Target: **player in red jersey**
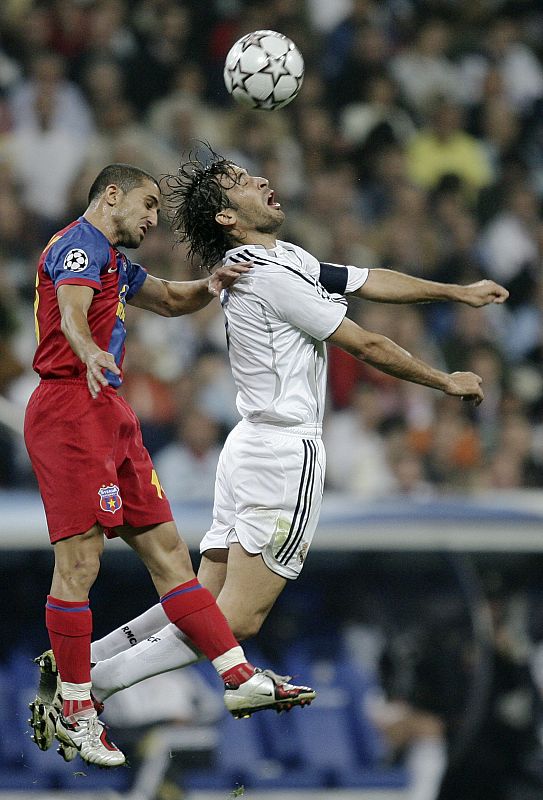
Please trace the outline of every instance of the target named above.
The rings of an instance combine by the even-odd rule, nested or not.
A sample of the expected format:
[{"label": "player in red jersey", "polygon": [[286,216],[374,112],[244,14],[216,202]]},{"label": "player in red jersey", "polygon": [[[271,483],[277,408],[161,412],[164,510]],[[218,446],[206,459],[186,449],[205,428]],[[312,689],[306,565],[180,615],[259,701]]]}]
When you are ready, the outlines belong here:
[{"label": "player in red jersey", "polygon": [[168,317],[197,311],[248,269],[245,265],[222,267],[208,279],[175,283],[153,277],[119,251],[118,247],[138,248],[150,228],[157,226],[161,195],[157,180],[137,167],[115,163],[103,169],[90,188],[87,212],[51,238],[40,258],[36,284],[35,317],[38,344],[33,364],[41,379],[28,404],[25,420],[25,441],[39,485],[55,555],[52,583],[46,606],[46,622],[54,661],[62,682],[62,714],[53,701],[31,703],[34,738],[42,749],[49,747],[55,736],[73,756],[78,751],[85,761],[103,766],[120,766],[125,756],[108,740],[104,725],[98,720],[91,696],[90,657],[92,618],[87,595],[97,575],[105,536],[121,536],[145,562],[159,595],[166,615],[211,661],[225,682],[225,702],[228,708],[240,708],[240,695],[247,710],[290,704],[309,702],[314,696],[312,689],[288,685],[269,671],[259,671],[249,664],[210,592],[195,577],[187,546],[179,535],[168,502],[141,437],[140,425],[133,411],[115,389],[121,384],[125,334],[125,309],[127,302]]}]

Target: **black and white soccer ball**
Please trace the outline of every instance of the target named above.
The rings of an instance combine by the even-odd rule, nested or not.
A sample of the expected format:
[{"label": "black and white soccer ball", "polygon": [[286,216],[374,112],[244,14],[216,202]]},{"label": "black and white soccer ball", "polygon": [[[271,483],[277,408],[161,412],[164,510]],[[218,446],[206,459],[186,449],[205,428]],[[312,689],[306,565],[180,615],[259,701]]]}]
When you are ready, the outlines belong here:
[{"label": "black and white soccer ball", "polygon": [[75,272],[80,272],[85,270],[89,264],[89,260],[86,252],[79,248],[73,248],[66,254],[63,265],[63,269]]},{"label": "black and white soccer ball", "polygon": [[285,106],[295,98],[302,85],[304,74],[304,63],[302,55],[292,40],[279,32],[268,30],[258,30],[243,36],[232,47],[225,58],[224,79],[227,90],[238,103],[252,108],[271,111]]}]

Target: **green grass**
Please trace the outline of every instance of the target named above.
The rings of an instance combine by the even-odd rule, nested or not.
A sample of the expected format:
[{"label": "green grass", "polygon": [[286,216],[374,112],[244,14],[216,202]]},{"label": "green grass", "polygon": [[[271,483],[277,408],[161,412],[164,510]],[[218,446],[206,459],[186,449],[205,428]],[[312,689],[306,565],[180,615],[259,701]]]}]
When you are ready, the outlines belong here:
[{"label": "green grass", "polygon": [[228,796],[228,800],[233,800],[233,798],[235,798],[242,797],[245,793],[245,789],[243,785],[241,785],[232,790],[232,791]]}]

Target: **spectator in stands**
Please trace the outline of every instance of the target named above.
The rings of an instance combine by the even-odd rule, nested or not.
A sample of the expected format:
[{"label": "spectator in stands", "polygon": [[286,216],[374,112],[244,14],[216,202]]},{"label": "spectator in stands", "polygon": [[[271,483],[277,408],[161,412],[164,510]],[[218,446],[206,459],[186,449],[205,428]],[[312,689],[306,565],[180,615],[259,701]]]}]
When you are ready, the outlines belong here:
[{"label": "spectator in stands", "polygon": [[0,144],[0,151],[10,166],[14,180],[21,186],[21,196],[24,206],[36,219],[42,230],[42,236],[46,239],[60,227],[67,210],[66,198],[83,162],[86,142],[93,129],[93,123],[90,111],[79,89],[64,78],[65,66],[63,60],[55,54],[45,53],[36,56],[32,64],[32,77],[15,90],[11,100],[11,109],[14,121],[13,128]]},{"label": "spectator in stands", "polygon": [[48,101],[50,108],[50,127],[55,130],[67,131],[85,139],[92,132],[94,125],[90,110],[79,87],[67,78],[67,64],[64,58],[53,51],[45,50],[34,54],[30,62],[29,77],[20,85],[15,87],[10,97],[10,105],[16,131],[31,129],[40,129],[42,125],[42,98]]},{"label": "spectator in stands", "polygon": [[351,104],[360,102],[363,98],[369,94],[370,82],[385,71],[390,53],[388,38],[382,26],[370,23],[357,26],[342,66],[335,80],[331,80],[329,84],[329,105],[335,112]]},{"label": "spectator in stands", "polygon": [[462,85],[457,67],[447,56],[451,43],[451,27],[444,21],[436,17],[431,17],[423,20],[421,25],[415,28],[412,42],[391,60],[391,73],[398,84],[410,108],[414,109],[421,120],[425,118],[427,107],[438,94],[449,102],[453,103],[462,101]]},{"label": "spectator in stands", "polygon": [[523,272],[526,280],[533,269],[539,269],[541,254],[539,236],[539,228],[543,219],[538,198],[534,190],[526,183],[519,183],[510,186],[505,198],[505,208],[494,217],[482,231],[479,242],[481,255],[487,271],[494,279],[504,281],[509,285],[514,280],[518,281]]},{"label": "spectator in stands", "polygon": [[221,448],[220,429],[216,421],[195,407],[184,411],[176,429],[176,435],[166,446],[159,450],[155,457],[155,465],[170,502],[213,501],[216,470]]},{"label": "spectator in stands", "polygon": [[429,115],[430,124],[412,138],[407,146],[408,170],[413,180],[420,186],[426,189],[433,189],[444,175],[452,173],[459,176],[463,181],[472,200],[479,190],[491,182],[492,176],[488,155],[482,145],[476,138],[465,132],[462,107],[442,96],[434,102]]},{"label": "spectator in stands", "polygon": [[359,192],[361,200],[362,216],[370,228],[392,212],[397,189],[408,182],[407,169],[404,148],[397,144],[389,143],[379,148],[371,161],[365,159],[361,163],[354,152],[351,156],[351,160],[355,160],[356,176],[363,180],[363,184],[360,188]]},{"label": "spectator in stands", "polygon": [[193,29],[193,12],[189,5],[166,0],[166,2],[155,4],[150,11],[140,4],[140,20],[147,13],[149,22],[145,30],[140,50],[127,62],[128,84],[127,88],[128,98],[143,116],[151,104],[169,92],[178,69],[183,62],[196,55],[192,48],[198,47],[198,32]]},{"label": "spectator in stands", "polygon": [[424,456],[427,473],[432,484],[444,493],[449,492],[469,491],[471,485],[477,474],[481,462],[482,450],[478,429],[462,408],[456,409],[448,403],[438,402],[434,417],[427,432],[422,431],[414,432],[414,442]]},{"label": "spectator in stands", "polygon": [[376,387],[365,383],[359,383],[353,392],[349,409],[329,415],[323,435],[327,453],[327,485],[332,489],[349,492],[366,500],[387,496],[393,490],[394,482],[391,468],[387,460],[384,440],[380,433],[380,427],[387,418],[386,407],[382,400],[382,396]]},{"label": "spectator in stands", "polygon": [[229,125],[225,123],[225,114],[205,101],[206,80],[201,65],[196,61],[183,61],[176,69],[173,76],[171,91],[165,96],[152,101],[149,107],[147,117],[148,126],[154,135],[169,148],[178,153],[190,146],[190,139],[195,129],[199,138],[226,144]]},{"label": "spectator in stands", "polygon": [[385,73],[379,73],[369,79],[366,93],[361,100],[349,103],[342,110],[340,116],[340,132],[347,143],[363,158],[381,150],[387,144],[405,145],[415,132],[415,125],[407,111],[398,105],[397,86]]},{"label": "spectator in stands", "polygon": [[378,255],[379,263],[415,275],[432,278],[439,254],[439,241],[437,227],[431,224],[428,197],[422,188],[409,182],[401,182],[396,186],[391,201],[391,211],[379,220],[368,234],[368,242]]},{"label": "spectator in stands", "polygon": [[463,81],[467,84],[472,98],[479,99],[485,79],[489,71],[496,67],[500,72],[504,85],[508,101],[513,112],[524,116],[531,113],[535,102],[543,97],[543,67],[534,53],[522,38],[519,21],[514,14],[496,16],[489,20],[488,28],[479,38],[479,52],[468,54],[463,61]]},{"label": "spectator in stands", "polygon": [[381,22],[379,5],[373,0],[352,0],[345,10],[341,13],[341,6],[333,10],[338,16],[337,24],[331,26],[324,40],[324,55],[322,69],[326,82],[335,81],[345,66],[346,61],[352,49],[358,31],[363,27]]}]

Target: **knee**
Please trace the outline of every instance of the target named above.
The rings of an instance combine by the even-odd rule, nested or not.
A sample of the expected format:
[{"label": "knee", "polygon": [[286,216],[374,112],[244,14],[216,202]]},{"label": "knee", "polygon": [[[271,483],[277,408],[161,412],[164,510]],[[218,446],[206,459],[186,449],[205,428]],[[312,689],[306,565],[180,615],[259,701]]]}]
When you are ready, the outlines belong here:
[{"label": "knee", "polygon": [[233,634],[238,641],[243,641],[252,638],[258,634],[262,626],[263,618],[258,615],[252,615],[239,618],[235,618],[229,621]]},{"label": "knee", "polygon": [[161,547],[162,553],[168,563],[180,562],[184,564],[188,561],[190,561],[190,556],[188,547],[183,539],[176,533],[163,542]]}]

